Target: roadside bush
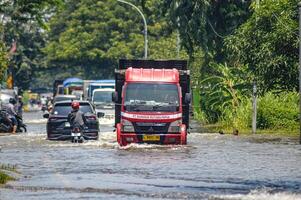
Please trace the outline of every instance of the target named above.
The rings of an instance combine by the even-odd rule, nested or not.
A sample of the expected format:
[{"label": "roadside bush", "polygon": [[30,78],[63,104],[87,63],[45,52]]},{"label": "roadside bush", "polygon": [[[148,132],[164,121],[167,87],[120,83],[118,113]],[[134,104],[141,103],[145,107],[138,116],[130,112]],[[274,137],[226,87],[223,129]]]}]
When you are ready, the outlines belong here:
[{"label": "roadside bush", "polygon": [[258,103],[257,126],[260,129],[291,129],[289,130],[297,129],[299,124],[298,125],[299,109],[298,105],[299,98],[297,92],[287,92],[278,94],[274,94],[270,92],[264,96],[259,99]]},{"label": "roadside bush", "polygon": [[240,103],[238,107],[234,110],[230,107],[225,108],[225,109],[220,119],[221,126],[224,128],[229,129],[233,129],[235,128],[239,130],[245,130],[251,127],[252,113],[252,103],[250,99],[244,98]]},{"label": "roadside bush", "polygon": [[194,112],[194,119],[195,119],[204,124],[208,123],[208,121],[206,115],[203,111],[198,110]]},{"label": "roadside bush", "polygon": [[3,172],[0,171],[0,184],[5,184],[7,181],[14,180],[13,178]]},{"label": "roadside bush", "polygon": [[[298,121],[299,111],[299,106],[298,102],[299,98],[297,92],[288,92],[276,94],[270,92],[261,97],[258,98],[257,113],[257,129],[267,129],[294,130],[298,129],[299,125]],[[220,117],[219,122],[223,128],[230,130],[236,128],[239,130],[246,130],[251,128],[252,120],[252,102],[251,98],[241,101],[238,107],[234,110],[230,107],[226,107]]]},{"label": "roadside bush", "polygon": [[23,96],[23,102],[25,105],[29,103],[29,91],[24,91]]}]

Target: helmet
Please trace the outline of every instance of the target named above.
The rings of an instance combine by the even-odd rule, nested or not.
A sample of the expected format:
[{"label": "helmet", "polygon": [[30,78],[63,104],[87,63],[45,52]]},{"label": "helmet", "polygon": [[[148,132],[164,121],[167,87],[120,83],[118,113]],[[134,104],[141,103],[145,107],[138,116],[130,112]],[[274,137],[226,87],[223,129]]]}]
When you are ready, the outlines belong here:
[{"label": "helmet", "polygon": [[73,101],[71,104],[72,108],[75,109],[79,109],[80,105],[79,102]]},{"label": "helmet", "polygon": [[10,98],[9,101],[9,103],[14,104],[16,104],[16,100],[14,98]]}]

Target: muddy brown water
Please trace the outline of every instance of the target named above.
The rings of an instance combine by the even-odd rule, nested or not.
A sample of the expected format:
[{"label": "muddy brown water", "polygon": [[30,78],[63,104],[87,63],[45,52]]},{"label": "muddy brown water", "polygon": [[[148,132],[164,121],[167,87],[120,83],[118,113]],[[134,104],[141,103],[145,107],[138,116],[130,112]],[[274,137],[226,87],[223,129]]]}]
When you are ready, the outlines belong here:
[{"label": "muddy brown water", "polygon": [[199,133],[197,128],[193,129],[188,137],[188,146],[134,145],[122,148],[117,145],[110,119],[101,121],[101,138],[97,141],[90,141],[83,144],[73,144],[68,141],[46,141],[45,120],[41,119],[42,112],[25,113],[24,118],[28,125],[28,133],[0,136],[0,163],[15,165],[20,173],[14,175],[19,179],[9,183],[0,189],[0,200],[23,199],[47,199],[51,200],[60,199],[212,199],[216,200],[227,199],[290,199],[301,199],[301,147],[297,142],[286,139],[261,139],[245,136],[239,136]]}]

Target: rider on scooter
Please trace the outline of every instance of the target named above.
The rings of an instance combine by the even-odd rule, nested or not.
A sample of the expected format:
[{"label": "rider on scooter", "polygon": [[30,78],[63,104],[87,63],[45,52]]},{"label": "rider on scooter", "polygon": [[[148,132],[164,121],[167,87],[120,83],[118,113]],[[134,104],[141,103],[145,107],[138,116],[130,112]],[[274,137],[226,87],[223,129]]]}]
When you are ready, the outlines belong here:
[{"label": "rider on scooter", "polygon": [[72,110],[68,115],[68,120],[72,128],[80,128],[81,132],[85,127],[85,124],[87,124],[87,122],[83,112],[79,110],[80,105],[79,102],[74,101],[71,103],[72,109]]},{"label": "rider on scooter", "polygon": [[9,103],[4,106],[4,109],[8,116],[8,117],[12,122],[13,128],[12,133],[15,134],[17,130],[17,124],[18,122],[16,118],[17,114],[16,109],[15,111],[15,106],[17,102],[16,101],[14,98],[10,98],[9,101]]}]

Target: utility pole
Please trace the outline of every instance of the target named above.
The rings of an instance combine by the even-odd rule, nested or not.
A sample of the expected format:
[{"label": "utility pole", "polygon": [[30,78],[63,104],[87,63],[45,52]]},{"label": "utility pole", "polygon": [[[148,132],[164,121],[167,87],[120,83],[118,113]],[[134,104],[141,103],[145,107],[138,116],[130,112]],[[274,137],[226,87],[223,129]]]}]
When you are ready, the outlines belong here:
[{"label": "utility pole", "polygon": [[177,59],[179,59],[180,55],[180,44],[181,42],[179,30],[177,32]]},{"label": "utility pole", "polygon": [[300,131],[300,135],[299,142],[301,145],[301,2],[298,3],[299,15],[299,115]]},{"label": "utility pole", "polygon": [[[181,41],[180,36],[180,28],[179,17],[177,17],[177,24],[178,28],[177,33],[177,38],[176,47],[177,55],[177,59],[179,59],[180,51],[180,45]],[[176,8],[178,8],[178,2],[176,2]]]},{"label": "utility pole", "polygon": [[[256,134],[257,124],[257,87],[256,78],[254,78],[253,83],[253,90],[252,105],[253,103],[252,108],[252,134]],[[260,8],[259,7],[259,0],[256,0],[256,9]],[[256,26],[257,24],[257,15],[256,17]]]},{"label": "utility pole", "polygon": [[253,84],[253,104],[252,108],[253,106],[252,121],[252,134],[256,134],[256,130],[257,126],[256,127],[257,121],[257,89],[256,82],[254,79]]},{"label": "utility pole", "polygon": [[148,42],[147,35],[148,37],[147,28],[147,23],[145,18],[142,12],[138,7],[131,3],[123,0],[117,0],[117,1],[131,6],[137,10],[142,17],[143,18],[144,26],[144,59],[147,59],[148,55]]}]

